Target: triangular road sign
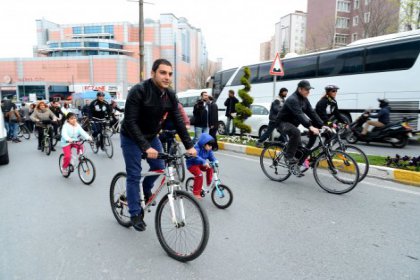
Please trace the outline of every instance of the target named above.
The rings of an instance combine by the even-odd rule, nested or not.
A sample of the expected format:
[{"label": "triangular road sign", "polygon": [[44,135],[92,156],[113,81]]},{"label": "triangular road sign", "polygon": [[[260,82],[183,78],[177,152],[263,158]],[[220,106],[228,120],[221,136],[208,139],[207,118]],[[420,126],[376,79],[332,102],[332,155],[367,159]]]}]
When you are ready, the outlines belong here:
[{"label": "triangular road sign", "polygon": [[273,75],[280,76],[284,76],[285,73],[284,72],[282,64],[280,60],[280,58],[279,53],[276,53],[276,56],[271,66],[270,70],[270,74]]}]

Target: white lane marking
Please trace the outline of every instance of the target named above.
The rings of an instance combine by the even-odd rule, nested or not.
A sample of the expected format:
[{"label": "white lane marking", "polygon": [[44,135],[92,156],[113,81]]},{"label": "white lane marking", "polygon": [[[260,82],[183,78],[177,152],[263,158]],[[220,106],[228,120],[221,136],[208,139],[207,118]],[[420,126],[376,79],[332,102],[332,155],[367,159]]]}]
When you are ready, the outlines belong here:
[{"label": "white lane marking", "polygon": [[[420,192],[402,189],[394,187],[380,185],[368,182],[365,180],[363,180],[362,183],[363,184],[371,185],[372,186],[385,189],[394,191],[399,192],[411,194],[415,195],[420,196]],[[255,162],[259,163],[259,158],[257,159],[255,159],[243,156],[240,156],[224,152],[223,151],[222,155],[237,158],[242,160],[246,160]],[[377,178],[372,178],[370,179],[374,179],[381,180]],[[392,182],[395,183],[399,183],[397,182]]]}]

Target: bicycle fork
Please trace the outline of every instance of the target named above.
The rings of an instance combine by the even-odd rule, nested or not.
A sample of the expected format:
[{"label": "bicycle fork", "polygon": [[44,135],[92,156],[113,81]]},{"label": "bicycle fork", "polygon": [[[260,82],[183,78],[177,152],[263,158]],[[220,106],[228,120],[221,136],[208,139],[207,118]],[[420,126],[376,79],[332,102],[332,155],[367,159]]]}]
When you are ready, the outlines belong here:
[{"label": "bicycle fork", "polygon": [[181,222],[178,222],[176,215],[175,208],[174,191],[174,187],[172,186],[171,185],[171,189],[168,195],[168,198],[172,216],[172,223],[174,224],[176,228],[179,228],[185,226],[185,213],[184,209],[183,200],[179,198],[179,205],[181,218]]}]

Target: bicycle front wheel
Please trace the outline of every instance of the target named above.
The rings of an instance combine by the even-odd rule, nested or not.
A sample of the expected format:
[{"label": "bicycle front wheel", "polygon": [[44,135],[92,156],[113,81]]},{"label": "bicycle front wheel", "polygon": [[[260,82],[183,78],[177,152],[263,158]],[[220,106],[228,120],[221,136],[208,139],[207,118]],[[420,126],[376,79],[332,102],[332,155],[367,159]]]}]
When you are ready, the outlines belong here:
[{"label": "bicycle front wheel", "polygon": [[52,146],[51,139],[48,137],[44,137],[43,146],[44,144],[44,152],[47,154],[45,155],[50,155]]},{"label": "bicycle front wheel", "polygon": [[97,137],[96,136],[92,142],[90,142],[90,145],[93,152],[94,153],[96,153],[94,154],[98,153],[98,149],[99,150]]},{"label": "bicycle front wheel", "polygon": [[367,175],[370,167],[368,158],[364,152],[359,148],[355,146],[351,145],[342,145],[344,146],[344,150],[342,150],[340,146],[335,150],[339,150],[345,152],[358,162],[359,173],[359,177],[358,181],[361,182]]},{"label": "bicycle front wheel", "polygon": [[286,180],[291,174],[287,165],[285,161],[285,156],[283,151],[283,147],[276,145],[269,145],[262,150],[260,157],[260,165],[263,172],[266,176],[272,180],[280,182]]},{"label": "bicycle front wheel", "polygon": [[113,157],[113,144],[111,139],[108,135],[104,135],[103,140],[103,144],[105,152],[109,159]]},{"label": "bicycle front wheel", "polygon": [[211,199],[215,206],[221,209],[225,209],[229,207],[232,204],[233,200],[233,194],[231,190],[228,186],[222,184],[218,184],[220,185],[214,187],[211,193]]},{"label": "bicycle front wheel", "polygon": [[330,193],[337,194],[343,194],[349,192],[357,185],[359,176],[359,171],[357,163],[351,156],[341,151],[336,150],[334,151],[330,151],[330,154],[322,153],[316,160],[313,170],[314,176],[316,181],[321,188]]},{"label": "bicycle front wheel", "polygon": [[155,218],[155,227],[157,236],[160,243],[169,256],[179,261],[184,262],[193,260],[202,254],[207,244],[209,236],[209,224],[207,214],[196,199],[191,194],[181,190],[175,190],[171,199],[173,199],[173,210],[169,199],[170,194],[164,196],[158,205]]},{"label": "bicycle front wheel", "polygon": [[119,224],[125,227],[129,227],[132,225],[129,212],[126,191],[126,178],[127,176],[125,172],[119,172],[113,177],[110,188],[110,202],[112,211],[114,216]]},{"label": "bicycle front wheel", "polygon": [[90,159],[86,158],[84,158],[79,162],[78,169],[78,174],[80,179],[84,184],[89,185],[95,180],[96,175],[96,171],[95,167],[93,163]]}]

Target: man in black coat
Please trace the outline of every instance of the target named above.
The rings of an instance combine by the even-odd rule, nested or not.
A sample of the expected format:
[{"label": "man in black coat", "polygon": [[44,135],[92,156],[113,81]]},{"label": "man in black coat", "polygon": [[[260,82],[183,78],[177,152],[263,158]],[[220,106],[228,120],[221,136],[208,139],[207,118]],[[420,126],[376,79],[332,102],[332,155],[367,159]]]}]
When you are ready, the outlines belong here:
[{"label": "man in black coat", "polygon": [[[233,120],[236,115],[236,110],[235,106],[239,101],[235,96],[234,97],[235,93],[233,90],[229,90],[229,95],[224,104],[226,107],[226,111],[225,116],[227,117],[226,132],[227,135],[234,135],[235,133],[235,126]],[[232,130],[230,130],[230,127],[232,123]]]},{"label": "man in black coat", "polygon": [[196,143],[200,137],[201,133],[209,133],[209,129],[210,127],[209,123],[210,119],[210,108],[209,95],[206,91],[202,91],[204,92],[201,92],[201,97],[196,103],[193,108],[194,124],[195,135],[194,136],[193,142]]},{"label": "man in black coat", "polygon": [[214,142],[213,151],[217,151],[218,149],[217,137],[218,125],[218,107],[212,96],[209,96],[209,100],[210,104],[209,106],[210,110],[209,119],[209,134],[214,138]]}]

